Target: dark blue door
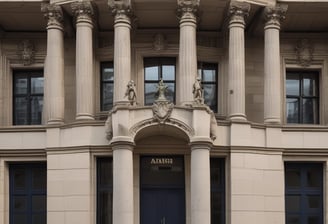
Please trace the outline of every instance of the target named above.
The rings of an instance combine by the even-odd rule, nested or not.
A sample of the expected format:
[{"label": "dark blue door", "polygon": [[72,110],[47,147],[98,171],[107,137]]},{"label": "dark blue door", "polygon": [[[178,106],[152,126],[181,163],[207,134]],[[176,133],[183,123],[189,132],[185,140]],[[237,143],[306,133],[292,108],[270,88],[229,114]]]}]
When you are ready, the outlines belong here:
[{"label": "dark blue door", "polygon": [[[183,157],[177,157],[172,158],[166,157],[142,157],[141,162],[141,180],[140,203],[140,224],[185,224],[185,197],[184,180]],[[155,158],[159,158],[167,164],[160,163],[150,163]],[[171,160],[165,160],[165,158],[169,158]]]}]

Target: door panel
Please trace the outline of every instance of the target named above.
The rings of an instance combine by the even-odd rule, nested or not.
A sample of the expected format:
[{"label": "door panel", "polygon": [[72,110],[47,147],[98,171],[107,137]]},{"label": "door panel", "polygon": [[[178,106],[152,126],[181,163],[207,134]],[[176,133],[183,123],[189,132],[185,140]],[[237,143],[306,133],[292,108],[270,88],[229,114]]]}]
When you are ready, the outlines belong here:
[{"label": "door panel", "polygon": [[155,156],[143,156],[141,160],[140,178],[141,182],[140,199],[140,224],[185,224],[185,197],[184,174],[184,166],[183,157]]}]

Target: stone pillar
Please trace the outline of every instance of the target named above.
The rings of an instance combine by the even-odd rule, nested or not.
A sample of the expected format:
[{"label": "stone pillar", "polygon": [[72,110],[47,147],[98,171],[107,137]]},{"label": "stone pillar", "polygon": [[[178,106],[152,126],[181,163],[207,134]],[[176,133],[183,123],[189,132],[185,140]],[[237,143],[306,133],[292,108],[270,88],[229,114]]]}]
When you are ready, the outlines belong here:
[{"label": "stone pillar", "polygon": [[266,21],[264,29],[265,40],[264,53],[264,122],[266,123],[277,124],[281,123],[281,76],[280,72],[281,68],[280,63],[280,43],[279,39],[280,23],[282,19],[283,19],[287,9],[287,5],[278,5],[274,7],[267,7],[265,10],[265,17]]},{"label": "stone pillar", "polygon": [[109,5],[115,18],[114,19],[114,97],[114,105],[121,104],[129,104],[128,100],[125,95],[126,86],[131,79],[131,41],[130,37],[131,23],[131,5],[127,3],[127,5],[120,1],[113,1],[109,1]]},{"label": "stone pillar", "polygon": [[76,17],[76,120],[94,120],[94,91],[93,68],[93,44],[92,35],[93,24],[92,17],[94,13],[91,3],[88,1],[82,1],[78,2],[72,3],[72,9]]},{"label": "stone pillar", "polygon": [[193,83],[195,82],[197,75],[197,53],[196,32],[197,20],[196,16],[199,4],[199,0],[178,0],[178,15],[180,19],[180,30],[179,53],[179,74],[177,77],[177,89],[176,87],[177,95],[177,104],[187,105],[191,105],[193,101]]},{"label": "stone pillar", "polygon": [[246,3],[238,2],[232,2],[230,6],[229,38],[229,67],[228,65],[229,73],[229,118],[232,120],[246,120],[245,109],[245,39],[244,35],[245,21],[245,17],[247,16],[250,9],[250,4]]},{"label": "stone pillar", "polygon": [[112,150],[113,148],[113,224],[133,224],[134,211],[133,200],[133,145],[129,142],[122,142],[118,143],[113,143]]},{"label": "stone pillar", "polygon": [[211,224],[211,214],[210,191],[210,158],[209,156],[210,144],[204,143],[191,143],[191,224]]},{"label": "stone pillar", "polygon": [[47,124],[62,124],[64,120],[64,48],[63,19],[63,13],[61,7],[57,5],[49,4],[42,4],[41,11],[45,13],[45,17],[46,17],[48,21],[47,26],[47,56],[46,56],[44,81],[45,111],[46,120]]}]

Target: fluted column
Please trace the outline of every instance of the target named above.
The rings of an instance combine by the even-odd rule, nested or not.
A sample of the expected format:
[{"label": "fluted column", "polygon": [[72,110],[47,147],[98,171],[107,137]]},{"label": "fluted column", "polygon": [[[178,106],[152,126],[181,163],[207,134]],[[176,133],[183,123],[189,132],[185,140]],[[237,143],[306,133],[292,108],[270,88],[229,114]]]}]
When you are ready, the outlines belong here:
[{"label": "fluted column", "polygon": [[49,4],[42,4],[41,11],[44,12],[45,16],[48,21],[47,26],[47,56],[46,56],[44,81],[45,111],[46,120],[47,124],[62,124],[64,120],[64,48],[63,19],[63,13],[61,7],[57,5]]},{"label": "fluted column", "polygon": [[134,213],[133,206],[133,145],[127,142],[121,142],[119,143],[114,143],[112,148],[113,150],[113,224],[133,224],[133,217]]},{"label": "fluted column", "polygon": [[230,6],[229,38],[229,103],[229,118],[232,120],[246,120],[245,109],[245,39],[244,35],[245,23],[245,19],[250,9],[250,4],[246,3],[236,2],[232,2]]},{"label": "fluted column", "polygon": [[265,10],[265,17],[266,21],[264,29],[265,40],[264,53],[264,122],[267,123],[277,124],[281,123],[281,85],[280,62],[280,43],[279,39],[280,25],[281,20],[283,19],[287,9],[287,5],[278,5],[274,7],[267,7]]},{"label": "fluted column", "polygon": [[131,79],[131,42],[130,38],[131,22],[131,9],[130,4],[125,4],[121,1],[109,1],[109,5],[114,15],[114,78],[114,105],[121,104],[129,104],[128,100],[125,96],[125,92],[126,86]]},{"label": "fluted column", "polygon": [[180,30],[179,53],[179,76],[177,76],[177,104],[187,105],[186,104],[191,105],[193,100],[193,90],[192,88],[197,76],[197,55],[196,32],[196,26],[197,20],[196,16],[199,4],[199,0],[178,0],[178,14],[180,18]]},{"label": "fluted column", "polygon": [[191,146],[191,208],[191,224],[211,224],[211,213],[210,190],[210,161],[209,156],[210,144],[204,143],[192,143]]},{"label": "fluted column", "polygon": [[94,120],[94,91],[93,68],[93,41],[92,36],[93,24],[92,17],[94,13],[91,3],[88,1],[82,1],[78,2],[72,3],[72,9],[76,17],[76,120]]}]

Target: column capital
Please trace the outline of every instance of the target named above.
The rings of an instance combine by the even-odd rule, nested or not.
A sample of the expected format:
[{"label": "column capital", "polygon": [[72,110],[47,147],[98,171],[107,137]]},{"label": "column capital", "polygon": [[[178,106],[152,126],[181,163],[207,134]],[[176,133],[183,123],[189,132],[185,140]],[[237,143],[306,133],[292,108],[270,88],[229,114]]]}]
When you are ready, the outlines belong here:
[{"label": "column capital", "polygon": [[51,28],[63,29],[63,12],[61,6],[53,4],[42,3],[41,6],[41,12],[45,13],[44,14],[44,17],[48,20],[47,27],[47,29]]},{"label": "column capital", "polygon": [[80,2],[75,2],[71,4],[71,7],[74,14],[78,22],[82,21],[92,23],[93,15],[94,17],[94,12],[93,7],[90,1],[78,1]]},{"label": "column capital", "polygon": [[288,8],[288,5],[284,4],[278,4],[275,6],[269,6],[265,8],[265,22],[266,20],[265,29],[266,29],[270,26],[274,26],[279,29],[280,29],[280,23],[285,19],[285,15]]},{"label": "column capital", "polygon": [[250,9],[250,3],[232,1],[230,4],[229,13],[230,17],[230,21],[229,24],[231,25],[235,23],[242,24],[244,27],[245,23],[245,20],[247,17],[249,13]]},{"label": "column capital", "polygon": [[114,14],[115,20],[115,24],[118,23],[126,23],[130,25],[131,23],[131,18],[133,15],[132,10],[132,6],[130,0],[109,0],[108,3],[109,7],[112,11],[113,16]]},{"label": "column capital", "polygon": [[196,23],[198,16],[198,12],[199,8],[200,0],[177,0],[177,4],[178,6],[177,11],[177,15],[180,20],[180,24],[181,23],[185,21],[190,21],[190,20]]}]

